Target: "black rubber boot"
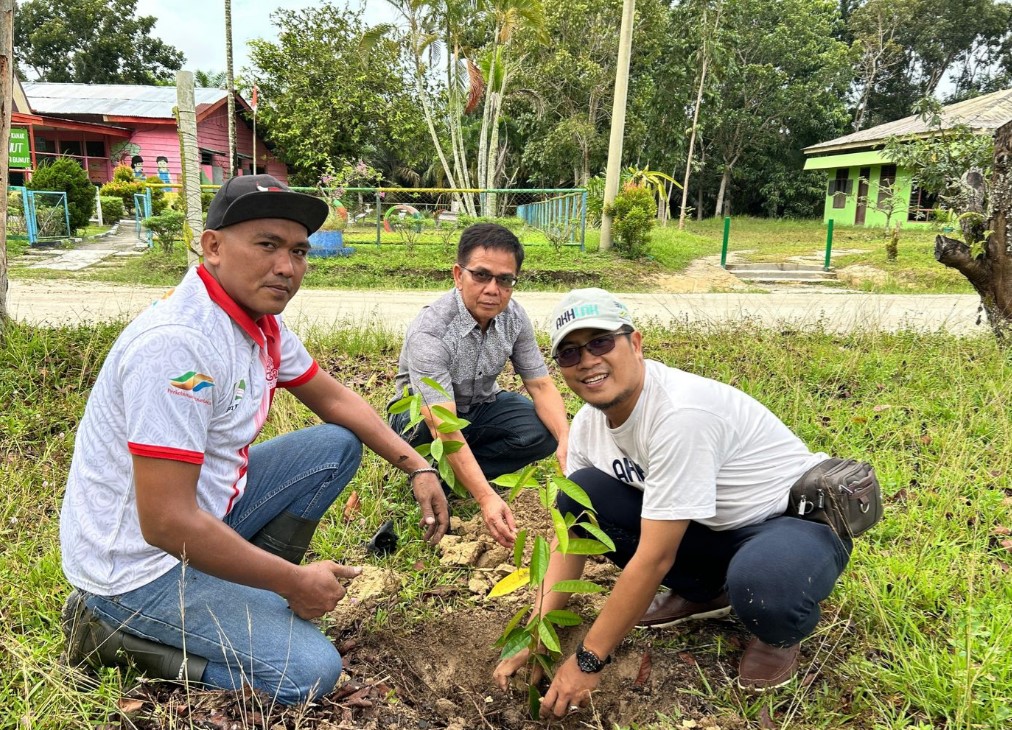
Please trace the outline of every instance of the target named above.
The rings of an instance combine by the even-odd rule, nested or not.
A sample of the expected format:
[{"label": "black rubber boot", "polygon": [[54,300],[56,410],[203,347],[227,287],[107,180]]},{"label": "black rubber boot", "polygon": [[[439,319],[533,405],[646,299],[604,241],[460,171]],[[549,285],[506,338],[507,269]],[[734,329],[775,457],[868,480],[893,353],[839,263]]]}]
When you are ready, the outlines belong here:
[{"label": "black rubber boot", "polygon": [[290,562],[297,564],[301,563],[308,549],[312,537],[320,521],[300,517],[289,512],[283,512],[265,525],[261,530],[254,535],[250,542],[266,551],[279,556]]},{"label": "black rubber boot", "polygon": [[97,617],[88,609],[79,593],[75,589],[66,600],[61,617],[61,623],[66,639],[65,661],[72,666],[88,664],[94,667],[119,665],[132,666],[152,678],[197,683],[201,681],[208,660],[195,656],[174,647],[141,638],[115,628]]}]

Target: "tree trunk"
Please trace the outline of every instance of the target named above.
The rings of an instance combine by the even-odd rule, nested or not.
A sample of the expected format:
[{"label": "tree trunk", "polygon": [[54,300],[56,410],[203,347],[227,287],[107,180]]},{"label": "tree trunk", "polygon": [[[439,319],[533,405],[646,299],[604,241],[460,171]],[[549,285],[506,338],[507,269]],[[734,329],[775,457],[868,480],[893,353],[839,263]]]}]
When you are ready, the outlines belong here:
[{"label": "tree trunk", "polygon": [[13,81],[14,67],[13,50],[14,0],[0,0],[0,336],[7,324],[9,317],[7,305],[8,273],[7,250],[7,224],[9,151],[9,143],[13,97]]},{"label": "tree trunk", "polygon": [[729,166],[725,165],[718,191],[715,209],[715,217],[722,217],[724,206],[724,197],[730,181],[731,170]]},{"label": "tree trunk", "polygon": [[935,258],[941,263],[962,273],[980,295],[982,308],[997,339],[1004,346],[1011,344],[1009,336],[1012,331],[1012,241],[1009,237],[1008,223],[1012,208],[1012,121],[998,129],[995,135],[995,161],[990,193],[988,229],[993,232],[983,245],[983,253],[975,257],[966,243],[940,235],[935,238]]}]

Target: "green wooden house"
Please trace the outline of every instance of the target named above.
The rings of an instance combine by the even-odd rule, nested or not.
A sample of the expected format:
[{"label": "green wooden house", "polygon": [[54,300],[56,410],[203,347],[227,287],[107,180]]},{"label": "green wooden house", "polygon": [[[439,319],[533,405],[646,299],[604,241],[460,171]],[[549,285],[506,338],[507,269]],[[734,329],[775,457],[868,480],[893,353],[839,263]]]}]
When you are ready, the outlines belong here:
[{"label": "green wooden house", "polygon": [[[900,224],[904,226],[926,225],[931,219],[936,198],[918,187],[911,170],[891,163],[881,152],[888,137],[928,137],[931,133],[927,124],[917,116],[911,116],[804,148],[806,159],[804,170],[825,170],[828,174],[823,221],[833,219],[835,225],[880,226]],[[978,133],[993,135],[996,129],[1012,120],[1012,88],[943,107],[940,114],[943,129],[963,124]]]}]

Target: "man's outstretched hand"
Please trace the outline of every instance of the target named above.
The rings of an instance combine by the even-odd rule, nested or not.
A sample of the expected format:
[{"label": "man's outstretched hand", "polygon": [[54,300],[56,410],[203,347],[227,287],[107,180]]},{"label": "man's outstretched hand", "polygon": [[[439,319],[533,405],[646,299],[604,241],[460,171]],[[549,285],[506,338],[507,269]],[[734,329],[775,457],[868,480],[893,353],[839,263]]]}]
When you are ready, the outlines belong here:
[{"label": "man's outstretched hand", "polygon": [[507,548],[513,548],[517,531],[512,512],[506,502],[497,493],[491,493],[478,502],[485,523],[492,537],[503,546]]},{"label": "man's outstretched hand", "polygon": [[295,578],[291,591],[281,594],[288,602],[290,608],[299,617],[307,620],[317,618],[334,609],[339,600],[345,596],[346,589],[338,579],[349,581],[361,574],[361,567],[346,566],[327,559],[303,565],[295,566]]},{"label": "man's outstretched hand", "polygon": [[437,544],[446,533],[449,527],[449,512],[447,502],[438,478],[435,474],[423,473],[415,477],[412,484],[413,493],[422,513],[420,524],[425,531],[424,540],[431,545]]}]

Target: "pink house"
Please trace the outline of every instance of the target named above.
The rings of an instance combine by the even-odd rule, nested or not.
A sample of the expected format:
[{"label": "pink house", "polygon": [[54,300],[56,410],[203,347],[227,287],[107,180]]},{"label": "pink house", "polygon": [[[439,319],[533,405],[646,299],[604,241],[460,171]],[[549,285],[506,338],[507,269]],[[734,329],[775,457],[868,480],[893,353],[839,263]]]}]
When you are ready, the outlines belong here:
[{"label": "pink house", "polygon": [[[137,177],[159,176],[164,182],[178,182],[181,172],[178,134],[173,109],[176,105],[176,87],[22,82],[31,112],[45,117],[95,125],[94,134],[89,135],[87,129],[33,129],[31,133],[33,168],[39,156],[65,154],[79,157],[94,183],[111,181],[114,166],[121,163],[132,166]],[[221,183],[228,165],[228,127],[227,94],[226,90],[197,88],[195,92],[198,142],[202,182]],[[237,93],[235,97],[236,123],[237,174],[252,174],[254,170],[254,140],[252,128],[252,107]],[[266,172],[287,183],[288,169],[258,134],[255,146],[256,172]]]}]

